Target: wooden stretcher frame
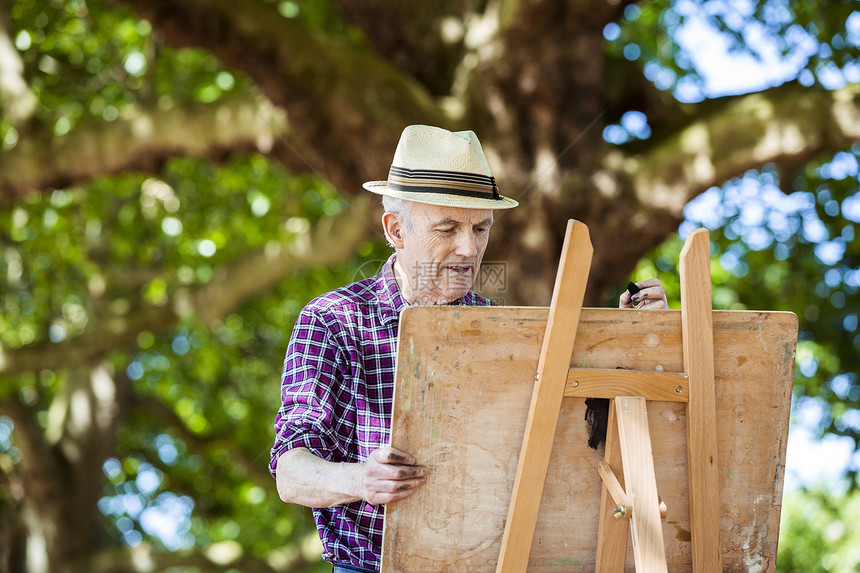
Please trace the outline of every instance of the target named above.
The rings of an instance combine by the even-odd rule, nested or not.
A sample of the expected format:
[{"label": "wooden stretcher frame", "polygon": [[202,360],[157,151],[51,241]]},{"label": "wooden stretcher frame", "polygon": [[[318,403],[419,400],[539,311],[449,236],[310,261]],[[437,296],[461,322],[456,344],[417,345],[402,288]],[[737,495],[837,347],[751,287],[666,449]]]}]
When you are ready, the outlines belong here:
[{"label": "wooden stretcher frame", "polygon": [[[430,482],[415,495],[387,508],[382,571],[491,571],[620,570],[640,562],[640,570],[718,571],[722,553],[730,570],[774,569],[797,319],[791,313],[711,313],[707,232],[693,233],[682,255],[682,312],[580,309],[591,251],[586,228],[571,221],[550,310],[542,309],[407,309],[401,323],[391,445],[409,451],[432,469]],[[603,474],[648,476],[670,505],[666,522],[655,526],[656,501],[633,509],[633,560],[626,556],[627,520],[607,519],[616,509],[606,489],[600,501],[599,454],[583,450],[584,421],[573,433],[580,437],[571,441],[570,410],[581,413],[583,398],[627,396],[634,413],[610,420]],[[764,391],[729,390],[717,408],[712,315],[719,329],[725,329],[723,314],[730,324],[730,340],[717,339],[720,368],[734,359],[738,372],[720,371],[716,381],[741,384],[751,367]],[[616,426],[625,420],[638,425],[628,442],[652,426],[654,458],[640,439],[634,449],[657,466],[641,472],[643,456],[621,467]],[[730,467],[740,449],[753,450],[755,472],[720,471],[718,460],[728,444]],[[715,427],[744,400],[754,403],[753,414],[731,421],[721,448]],[[574,460],[591,459],[590,474],[566,466],[559,448],[566,443],[577,451]],[[638,549],[649,546],[662,557],[663,569],[643,568]],[[584,520],[585,529],[572,537],[547,534],[555,526]],[[485,410],[499,405],[503,431],[479,428],[493,420]],[[672,461],[691,470],[686,483],[665,466]],[[458,423],[461,405],[476,415],[478,425]],[[740,444],[739,424],[757,432],[750,444]],[[724,507],[737,502],[752,504],[755,515]],[[635,395],[654,400],[649,420]],[[671,432],[654,422],[656,416],[670,419]],[[589,319],[590,313],[605,316],[609,312],[610,323]],[[483,457],[495,479],[473,459]],[[619,345],[648,351],[619,353]],[[541,313],[544,319],[542,340],[537,344]],[[555,499],[567,490],[576,501]],[[662,550],[664,533],[674,533],[667,546]],[[539,350],[537,369],[527,365]],[[502,521],[498,519],[501,505],[508,509]],[[412,400],[419,394],[423,400],[420,409]],[[494,517],[489,522],[479,517],[483,511]],[[486,378],[476,375],[475,366],[485,370]],[[574,483],[564,483],[565,475],[575,475]],[[584,335],[587,348],[576,352]],[[761,445],[763,435],[777,438]],[[498,356],[488,364],[487,351]],[[510,442],[518,436],[520,450]],[[731,474],[747,476],[741,483]]]}]

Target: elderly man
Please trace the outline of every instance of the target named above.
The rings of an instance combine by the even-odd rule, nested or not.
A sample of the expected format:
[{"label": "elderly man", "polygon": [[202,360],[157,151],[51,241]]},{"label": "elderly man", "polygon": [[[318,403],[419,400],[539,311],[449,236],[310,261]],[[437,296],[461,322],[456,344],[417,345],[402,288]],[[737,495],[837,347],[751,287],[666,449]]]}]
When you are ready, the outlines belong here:
[{"label": "elderly man", "polygon": [[[281,388],[282,405],[275,420],[276,435],[270,466],[283,501],[312,507],[326,560],[334,564],[333,571],[379,571],[384,504],[409,496],[425,482],[428,471],[408,453],[388,447],[399,314],[408,304],[486,306],[493,303],[471,292],[488,242],[494,210],[516,207],[518,202],[500,195],[477,137],[470,131],[454,133],[430,126],[407,126],[396,149],[388,180],[364,183],[366,189],[383,196],[382,224],[386,238],[395,250],[378,275],[335,290],[311,301],[303,310],[294,327],[283,370]],[[665,297],[658,280],[639,283],[643,288],[633,301],[626,292],[620,301],[621,307],[665,307]]]}]

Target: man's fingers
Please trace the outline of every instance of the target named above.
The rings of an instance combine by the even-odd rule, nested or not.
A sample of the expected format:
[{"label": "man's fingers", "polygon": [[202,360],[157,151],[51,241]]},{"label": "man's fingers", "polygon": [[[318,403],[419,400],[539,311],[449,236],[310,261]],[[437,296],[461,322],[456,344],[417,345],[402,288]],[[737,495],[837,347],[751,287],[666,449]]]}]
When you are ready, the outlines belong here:
[{"label": "man's fingers", "polygon": [[426,481],[426,477],[420,477],[407,480],[389,481],[381,482],[386,486],[380,489],[393,493],[398,492],[404,492],[408,490],[414,489],[424,484]]},{"label": "man's fingers", "polygon": [[415,490],[426,482],[429,471],[426,467],[417,465],[414,457],[407,453],[392,447],[383,447],[371,452],[367,460],[363,465],[361,481],[361,487],[364,492],[363,499],[374,505],[398,500],[411,495]]},{"label": "man's fingers", "polygon": [[653,278],[635,283],[640,290],[632,295],[627,289],[619,296],[619,308],[625,308],[648,309],[668,309],[668,304],[666,295],[661,282],[658,278]]},{"label": "man's fingers", "polygon": [[420,479],[408,482],[392,482],[393,487],[381,487],[377,490],[372,492],[368,496],[367,501],[372,505],[387,503],[405,498],[416,492],[417,488],[424,484],[426,479],[421,477]]},{"label": "man's fingers", "polygon": [[664,296],[661,281],[657,278],[653,278],[634,283],[639,290],[635,293],[631,294],[629,290],[623,291],[619,299],[619,308],[643,308],[642,302],[649,299],[654,300],[659,297]]},{"label": "man's fingers", "polygon": [[417,461],[409,454],[391,447],[384,447],[373,451],[369,457],[378,462],[384,464],[393,464],[414,465]]},{"label": "man's fingers", "polygon": [[657,300],[643,303],[636,308],[643,309],[667,309],[668,305],[666,304],[665,300],[659,299]]},{"label": "man's fingers", "polygon": [[414,478],[419,478],[428,475],[428,471],[426,467],[414,465],[408,466],[404,465],[382,464],[367,464],[366,475],[373,478],[388,480],[408,480]]},{"label": "man's fingers", "polygon": [[415,464],[415,459],[408,453],[389,447],[384,447],[373,451],[366,462],[364,472],[367,479],[378,481],[383,480],[411,483],[411,480],[422,479],[430,473],[426,467]]},{"label": "man's fingers", "polygon": [[384,479],[372,480],[367,485],[368,493],[365,499],[372,505],[383,503],[387,503],[401,499],[413,494],[418,488],[426,483],[426,477],[419,477],[406,480],[388,480]]},{"label": "man's fingers", "polygon": [[631,297],[633,301],[640,302],[646,300],[655,300],[663,298],[665,296],[662,287],[659,286],[655,287],[651,287],[642,289],[637,293]]},{"label": "man's fingers", "polygon": [[380,479],[374,480],[369,484],[369,489],[376,494],[386,494],[402,492],[414,489],[422,485],[426,482],[426,477],[418,477],[406,480],[396,480]]}]

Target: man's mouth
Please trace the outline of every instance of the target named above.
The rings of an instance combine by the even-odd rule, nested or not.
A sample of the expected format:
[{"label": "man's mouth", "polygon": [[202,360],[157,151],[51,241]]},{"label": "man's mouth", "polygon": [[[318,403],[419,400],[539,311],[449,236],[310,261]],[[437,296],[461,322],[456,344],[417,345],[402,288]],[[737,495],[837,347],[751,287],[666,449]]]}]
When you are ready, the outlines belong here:
[{"label": "man's mouth", "polygon": [[461,274],[465,274],[470,273],[472,269],[472,265],[448,265],[446,268],[453,272]]}]

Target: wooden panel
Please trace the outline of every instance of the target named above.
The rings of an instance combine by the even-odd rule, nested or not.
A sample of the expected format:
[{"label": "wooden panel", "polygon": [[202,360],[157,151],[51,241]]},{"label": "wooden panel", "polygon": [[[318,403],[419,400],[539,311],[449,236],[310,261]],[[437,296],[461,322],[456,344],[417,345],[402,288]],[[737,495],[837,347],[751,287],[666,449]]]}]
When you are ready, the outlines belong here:
[{"label": "wooden panel", "polygon": [[561,404],[563,397],[577,330],[569,325],[578,325],[593,253],[587,227],[571,219],[568,223],[543,341],[521,448],[497,566],[497,573],[520,573],[526,569],[535,530]]},{"label": "wooden panel", "polygon": [[[401,321],[391,441],[393,446],[410,452],[432,471],[427,484],[411,497],[387,506],[383,571],[492,572],[496,566],[547,317],[547,308],[414,307],[405,310]],[[718,437],[721,545],[724,571],[774,571],[781,502],[797,322],[792,313],[737,311],[713,312]],[[604,452],[588,449],[583,398],[564,398],[528,568],[529,572],[594,571],[601,486],[596,467]],[[682,372],[681,312],[583,308],[570,367]],[[689,572],[691,565],[684,403],[648,402],[648,408],[658,492],[669,508],[662,525],[669,571]],[[629,545],[626,570],[634,570]]]}]

